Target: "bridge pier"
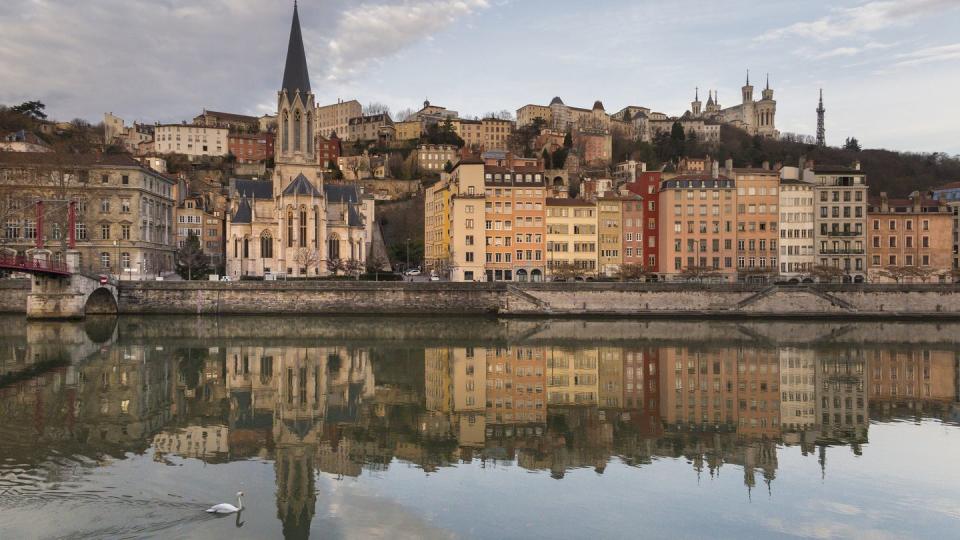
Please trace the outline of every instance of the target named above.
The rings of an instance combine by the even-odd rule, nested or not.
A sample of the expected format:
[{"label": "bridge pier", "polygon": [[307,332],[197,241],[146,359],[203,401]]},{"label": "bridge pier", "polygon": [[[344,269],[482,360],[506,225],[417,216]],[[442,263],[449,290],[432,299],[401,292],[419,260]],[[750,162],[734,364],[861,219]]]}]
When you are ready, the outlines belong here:
[{"label": "bridge pier", "polygon": [[33,276],[31,291],[28,295],[26,313],[28,319],[82,319],[88,314],[116,314],[118,310],[116,285],[108,281],[75,273],[68,276],[56,276],[37,274]]}]

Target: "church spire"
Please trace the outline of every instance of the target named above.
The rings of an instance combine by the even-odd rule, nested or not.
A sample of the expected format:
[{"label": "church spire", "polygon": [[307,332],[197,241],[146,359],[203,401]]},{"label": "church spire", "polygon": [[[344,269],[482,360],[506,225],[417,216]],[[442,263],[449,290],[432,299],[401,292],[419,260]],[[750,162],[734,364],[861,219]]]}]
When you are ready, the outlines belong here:
[{"label": "church spire", "polygon": [[310,93],[311,89],[298,12],[298,7],[295,1],[287,54],[282,85],[282,90],[286,90],[291,95],[298,90],[303,94]]},{"label": "church spire", "polygon": [[746,72],[746,86],[750,86],[749,71],[749,69],[747,69]]},{"label": "church spire", "polygon": [[766,89],[768,90],[770,89],[769,80],[769,73],[767,73],[766,76]]}]

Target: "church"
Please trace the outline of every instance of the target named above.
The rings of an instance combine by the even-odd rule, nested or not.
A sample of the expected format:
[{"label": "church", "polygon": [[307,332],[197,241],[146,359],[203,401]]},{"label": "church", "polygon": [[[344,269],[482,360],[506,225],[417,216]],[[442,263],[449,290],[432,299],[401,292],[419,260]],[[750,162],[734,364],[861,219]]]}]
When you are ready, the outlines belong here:
[{"label": "church", "polygon": [[233,278],[284,274],[291,277],[320,276],[365,268],[372,244],[374,225],[374,200],[355,184],[325,185],[317,154],[315,98],[311,88],[297,7],[295,3],[281,88],[278,94],[275,164],[271,180],[235,180],[232,191],[234,195],[227,218],[226,273]]},{"label": "church", "polygon": [[739,128],[751,135],[759,135],[766,138],[776,138],[780,135],[775,126],[776,102],[773,98],[773,91],[770,87],[768,75],[765,88],[761,93],[761,101],[754,100],[753,94],[754,88],[750,83],[749,72],[747,72],[746,84],[741,88],[741,94],[742,100],[740,104],[726,108],[721,107],[718,97],[715,92],[708,92],[708,100],[704,109],[697,93],[689,111],[685,117],[700,118],[734,126]]}]

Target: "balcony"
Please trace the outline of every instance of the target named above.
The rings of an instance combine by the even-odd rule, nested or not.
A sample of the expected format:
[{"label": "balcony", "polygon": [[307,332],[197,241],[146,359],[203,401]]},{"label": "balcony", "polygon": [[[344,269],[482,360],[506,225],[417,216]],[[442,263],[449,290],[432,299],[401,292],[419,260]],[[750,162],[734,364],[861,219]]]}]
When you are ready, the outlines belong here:
[{"label": "balcony", "polygon": [[848,237],[863,236],[863,232],[849,231],[835,231],[832,230],[828,231],[819,233],[824,236],[835,237]]},{"label": "balcony", "polygon": [[865,254],[865,249],[859,249],[851,248],[849,249],[834,249],[820,250],[818,253],[821,255],[861,255]]}]

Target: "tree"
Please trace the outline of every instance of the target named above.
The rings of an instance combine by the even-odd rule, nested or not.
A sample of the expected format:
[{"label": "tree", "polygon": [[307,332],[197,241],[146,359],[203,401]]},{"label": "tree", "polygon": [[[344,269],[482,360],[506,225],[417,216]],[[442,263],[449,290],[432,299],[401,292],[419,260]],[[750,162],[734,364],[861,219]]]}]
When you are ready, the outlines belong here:
[{"label": "tree", "polygon": [[374,255],[366,260],[366,268],[365,270],[368,275],[374,275],[377,280],[381,272],[384,272],[384,268],[390,269],[389,261],[386,261],[382,256]]},{"label": "tree", "polygon": [[321,261],[321,257],[317,250],[304,247],[299,249],[295,252],[293,260],[300,269],[304,270],[303,274],[308,275],[311,268],[318,267]]},{"label": "tree", "polygon": [[451,120],[448,118],[442,122],[428,125],[420,140],[428,144],[442,144],[453,145],[461,149],[465,144],[463,139],[455,133]]},{"label": "tree", "polygon": [[332,179],[337,180],[341,180],[344,178],[343,173],[338,164],[336,160],[328,160],[328,166]]},{"label": "tree", "polygon": [[844,150],[848,150],[856,152],[860,152],[862,149],[860,144],[858,140],[854,137],[848,137],[845,141],[843,148]]},{"label": "tree", "polygon": [[10,110],[16,113],[39,120],[44,120],[48,117],[44,111],[46,105],[37,100],[38,101],[27,101],[11,108]]},{"label": "tree", "polygon": [[492,119],[504,120],[508,120],[512,121],[514,118],[512,113],[508,110],[503,110],[492,112],[488,112],[483,115],[483,118]]},{"label": "tree", "polygon": [[444,165],[444,172],[449,173],[453,172],[453,163],[449,160],[448,159]]},{"label": "tree", "polygon": [[719,270],[707,265],[696,265],[692,266],[688,266],[681,271],[680,276],[687,281],[691,281],[695,280],[700,282],[711,279],[717,278],[722,276],[722,274]]},{"label": "tree", "polygon": [[571,262],[567,261],[555,261],[550,270],[551,281],[563,281],[572,280],[582,276],[582,271]]},{"label": "tree", "polygon": [[621,281],[645,281],[651,276],[655,275],[652,269],[641,264],[629,263],[620,266],[618,276]]},{"label": "tree", "polygon": [[430,268],[431,272],[436,274],[437,276],[445,279],[449,279],[450,274],[452,270],[452,265],[449,259],[439,259],[432,262]]},{"label": "tree", "polygon": [[395,116],[397,121],[405,121],[414,120],[414,116],[417,112],[408,107],[397,112]]},{"label": "tree", "polygon": [[183,279],[190,280],[197,278],[201,278],[210,273],[210,262],[209,258],[203,251],[200,242],[199,237],[191,232],[181,248],[177,251],[177,272]]},{"label": "tree", "polygon": [[827,283],[842,279],[847,274],[840,267],[827,265],[814,265],[809,271],[809,275],[816,279],[819,282],[827,282]]},{"label": "tree", "polygon": [[345,264],[343,260],[339,258],[332,258],[327,260],[327,268],[329,272],[335,276],[341,272],[345,271]]},{"label": "tree", "polygon": [[566,163],[567,158],[569,153],[569,149],[565,147],[561,147],[554,151],[551,158],[551,162],[552,168],[557,169],[563,169]]},{"label": "tree", "polygon": [[563,147],[567,149],[571,149],[573,146],[572,132],[569,129],[565,134],[563,142]]},{"label": "tree", "polygon": [[366,116],[371,116],[381,114],[390,114],[390,110],[389,106],[380,102],[371,102],[366,105],[363,109],[362,113]]},{"label": "tree", "polygon": [[541,157],[544,169],[549,169],[553,168],[552,165],[551,155],[545,147],[542,151]]},{"label": "tree", "polygon": [[344,263],[344,268],[347,274],[353,276],[358,280],[361,274],[363,273],[365,266],[361,261],[355,258],[351,258]]}]

